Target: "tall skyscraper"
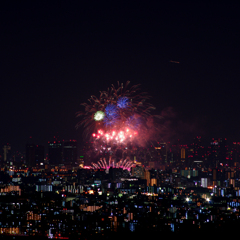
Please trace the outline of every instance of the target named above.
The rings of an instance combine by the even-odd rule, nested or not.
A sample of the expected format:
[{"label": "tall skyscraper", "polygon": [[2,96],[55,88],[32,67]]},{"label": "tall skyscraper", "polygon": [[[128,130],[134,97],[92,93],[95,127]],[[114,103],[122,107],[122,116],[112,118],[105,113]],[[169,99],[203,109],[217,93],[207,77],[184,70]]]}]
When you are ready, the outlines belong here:
[{"label": "tall skyscraper", "polygon": [[26,147],[26,165],[30,167],[36,166],[35,165],[35,145],[33,144],[27,144]]},{"label": "tall skyscraper", "polygon": [[26,147],[26,165],[30,167],[39,166],[40,164],[44,162],[44,147],[40,145],[31,144],[27,144]]},{"label": "tall skyscraper", "polygon": [[181,150],[181,161],[184,162],[185,162],[186,155],[185,150],[186,149],[182,147]]},{"label": "tall skyscraper", "polygon": [[43,162],[44,164],[44,146],[40,145],[36,145],[35,148],[35,162],[37,166],[42,164]]},{"label": "tall skyscraper", "polygon": [[167,147],[166,143],[161,143],[157,142],[155,145],[151,145],[148,149],[147,154],[148,165],[149,165],[151,169],[150,163],[154,165],[154,169],[156,166],[157,168],[163,165],[167,164]]},{"label": "tall skyscraper", "polygon": [[209,157],[211,162],[214,163],[213,167],[218,167],[219,163],[221,165],[224,165],[229,164],[228,151],[227,140],[225,137],[224,139],[222,138],[214,139],[213,137],[211,144],[211,152]]},{"label": "tall skyscraper", "polygon": [[77,141],[75,140],[71,140],[67,141],[64,141],[63,144],[63,164],[66,165],[75,165],[76,162],[77,164]]},{"label": "tall skyscraper", "polygon": [[54,141],[52,142],[48,142],[48,154],[49,164],[51,165],[55,165],[62,164],[62,159],[63,161],[62,154],[62,142],[58,141]]},{"label": "tall skyscraper", "polygon": [[240,142],[233,142],[232,153],[232,160],[234,164],[234,166],[240,166]]},{"label": "tall skyscraper", "polygon": [[84,163],[84,165],[91,165],[91,162],[93,162],[92,157],[93,157],[92,154],[93,154],[92,147],[92,143],[90,142],[85,142],[82,149],[80,149],[80,154],[82,157],[82,159]]},{"label": "tall skyscraper", "polygon": [[7,143],[7,144],[3,146],[3,160],[5,163],[9,161],[10,161],[11,153],[11,147],[9,143]]},{"label": "tall skyscraper", "polygon": [[202,168],[205,154],[205,151],[201,141],[201,137],[198,136],[193,139],[193,143],[191,144],[187,153],[188,155],[188,166],[192,168]]}]

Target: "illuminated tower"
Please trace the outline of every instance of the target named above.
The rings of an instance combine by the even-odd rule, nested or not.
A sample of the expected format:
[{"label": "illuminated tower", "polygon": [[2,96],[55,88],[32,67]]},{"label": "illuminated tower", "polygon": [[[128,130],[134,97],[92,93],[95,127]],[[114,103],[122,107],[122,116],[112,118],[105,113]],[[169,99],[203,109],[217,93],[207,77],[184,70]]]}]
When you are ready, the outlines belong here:
[{"label": "illuminated tower", "polygon": [[181,148],[181,161],[184,162],[185,162],[185,148]]},{"label": "illuminated tower", "polygon": [[218,174],[218,170],[215,168],[213,168],[212,174],[213,178],[212,176],[213,183],[213,187],[217,186],[218,175],[216,174]]},{"label": "illuminated tower", "polygon": [[147,186],[149,186],[150,182],[150,172],[147,170],[145,170],[144,175],[144,179],[148,180],[147,181]]}]

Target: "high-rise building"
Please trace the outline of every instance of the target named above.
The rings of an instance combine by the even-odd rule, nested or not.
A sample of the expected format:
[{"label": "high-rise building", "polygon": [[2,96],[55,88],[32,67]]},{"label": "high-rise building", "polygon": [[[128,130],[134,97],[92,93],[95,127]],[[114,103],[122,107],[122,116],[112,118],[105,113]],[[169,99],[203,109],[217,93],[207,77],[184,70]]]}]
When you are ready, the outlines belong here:
[{"label": "high-rise building", "polygon": [[150,182],[150,172],[149,171],[145,169],[144,175],[144,179],[148,180],[147,181],[147,186],[149,186]]},{"label": "high-rise building", "polygon": [[232,160],[234,164],[234,166],[238,166],[239,168],[240,164],[240,142],[233,142],[231,161]]},{"label": "high-rise building", "polygon": [[225,137],[224,139],[222,138],[214,139],[213,137],[211,144],[211,152],[209,158],[209,160],[213,163],[214,163],[213,167],[218,167],[219,163],[221,165],[224,165],[229,164],[228,149],[227,143],[227,139]]},{"label": "high-rise building", "polygon": [[190,146],[187,153],[188,157],[188,166],[191,168],[202,168],[204,164],[204,161],[205,151],[201,141],[201,138],[202,137],[198,136],[193,139],[193,143]]},{"label": "high-rise building", "polygon": [[196,161],[200,161],[204,160],[204,148],[201,141],[201,137],[200,136],[196,136],[198,137],[194,138],[193,145],[193,160]]},{"label": "high-rise building", "polygon": [[145,170],[143,166],[135,166],[137,167],[133,167],[132,170],[132,176],[139,178],[142,178],[143,180],[144,176],[144,172]]},{"label": "high-rise building", "polygon": [[150,165],[150,163],[154,163],[155,168],[156,167],[160,167],[159,166],[167,164],[167,147],[166,143],[161,143],[157,142],[155,145],[151,145],[148,149],[147,155],[148,165]]},{"label": "high-rise building", "polygon": [[186,159],[185,155],[186,156],[185,152],[185,148],[182,147],[181,150],[181,161],[185,162],[185,157]]},{"label": "high-rise building", "polygon": [[217,186],[218,174],[218,169],[217,168],[213,168],[212,175],[213,187]]},{"label": "high-rise building", "polygon": [[3,161],[6,162],[10,161],[11,155],[11,147],[9,143],[7,143],[7,144],[3,146]]},{"label": "high-rise building", "polygon": [[182,145],[179,146],[179,144],[170,145],[170,143],[168,143],[168,156],[167,154],[168,163],[172,164],[177,165],[181,164],[181,160],[180,147],[182,147]]},{"label": "high-rise building", "polygon": [[44,146],[40,145],[36,145],[35,148],[35,162],[37,166],[40,165],[42,165],[44,162]]},{"label": "high-rise building", "polygon": [[167,163],[167,144],[165,143],[160,143],[159,145],[160,149],[160,153],[161,159],[162,162]]},{"label": "high-rise building", "polygon": [[51,165],[55,165],[62,164],[62,142],[58,141],[54,141],[52,142],[48,142],[48,156],[49,164]]},{"label": "high-rise building", "polygon": [[76,162],[77,164],[77,141],[75,140],[71,140],[67,141],[64,141],[63,144],[63,164],[66,165],[75,165]]},{"label": "high-rise building", "polygon": [[31,144],[27,144],[26,147],[26,165],[30,167],[38,166],[44,163],[44,147],[40,145]]},{"label": "high-rise building", "polygon": [[33,144],[27,144],[26,147],[26,165],[30,167],[36,166],[35,165],[35,145]]}]

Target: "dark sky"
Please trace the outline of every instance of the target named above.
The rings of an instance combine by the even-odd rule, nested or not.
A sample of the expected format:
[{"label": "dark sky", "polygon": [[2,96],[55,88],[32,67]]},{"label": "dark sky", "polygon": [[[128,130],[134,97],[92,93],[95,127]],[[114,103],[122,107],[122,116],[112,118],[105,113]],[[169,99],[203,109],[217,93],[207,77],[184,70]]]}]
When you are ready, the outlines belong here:
[{"label": "dark sky", "polygon": [[172,140],[179,138],[183,141],[191,141],[193,137],[199,135],[208,140],[212,137],[225,137],[232,141],[240,141],[240,115],[238,107],[240,96],[239,92],[240,58],[240,19],[239,15],[240,5],[223,1],[152,1],[89,1],[45,0],[37,1],[9,1],[0,5],[0,51],[1,105],[0,144],[10,143],[15,150],[23,151],[30,136],[35,144],[45,144],[56,135],[61,139],[81,139],[81,132],[74,127],[80,119],[76,119],[76,112],[82,110],[80,103],[85,102],[92,95],[99,95],[99,90],[106,90],[113,83],[130,81],[132,85],[141,84],[142,91],[147,91],[152,97],[151,101],[156,107],[156,114],[164,115],[169,135],[166,140]]}]

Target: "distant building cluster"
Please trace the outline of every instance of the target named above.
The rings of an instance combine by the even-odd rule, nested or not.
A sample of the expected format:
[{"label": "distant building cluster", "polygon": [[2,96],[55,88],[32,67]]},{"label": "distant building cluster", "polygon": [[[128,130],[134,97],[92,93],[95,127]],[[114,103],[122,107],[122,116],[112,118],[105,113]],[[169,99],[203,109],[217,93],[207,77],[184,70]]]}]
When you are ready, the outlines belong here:
[{"label": "distant building cluster", "polygon": [[[207,148],[201,145],[201,138],[197,137],[191,145],[178,145],[170,146],[164,143],[146,148],[132,148],[129,157],[133,163],[130,170],[111,165],[108,169],[102,168],[95,169],[83,164],[88,161],[91,153],[85,146],[81,151],[81,157],[77,155],[77,143],[73,140],[64,142],[54,141],[48,143],[47,158],[44,154],[44,148],[34,144],[26,144],[26,154],[14,157],[9,144],[3,146],[3,153],[1,157],[0,182],[0,234],[7,236],[22,237],[26,236],[62,239],[88,239],[113,237],[139,233],[153,236],[157,233],[167,232],[171,234],[186,233],[186,229],[190,228],[196,232],[204,233],[212,229],[220,230],[227,229],[233,231],[239,223],[240,195],[239,143],[235,142],[231,148],[227,146],[226,139],[213,139]],[[107,153],[101,157],[107,157]]]},{"label": "distant building cluster", "polygon": [[207,146],[202,144],[201,137],[196,137],[191,144],[175,144],[155,142],[145,147],[134,146],[130,145],[127,150],[118,148],[114,155],[109,151],[99,153],[94,151],[93,147],[91,142],[87,142],[79,148],[76,140],[60,141],[56,139],[53,141],[49,141],[47,149],[44,148],[44,146],[31,143],[26,144],[25,152],[12,151],[11,146],[9,143],[2,146],[0,157],[1,166],[13,165],[17,167],[33,167],[45,169],[50,166],[57,166],[61,165],[70,169],[79,165],[84,166],[100,163],[99,160],[103,159],[105,162],[109,160],[116,165],[120,162],[126,159],[141,165],[149,169],[154,168],[163,170],[169,168],[194,168],[196,169],[220,167],[240,167],[240,142],[234,142],[229,146],[226,138],[222,138],[212,139]]},{"label": "distant building cluster", "polygon": [[78,157],[77,140],[60,141],[54,140],[56,141],[48,142],[48,147],[46,150],[43,145],[38,145],[31,143],[26,144],[26,150],[22,153],[17,151],[13,152],[10,144],[4,145],[2,149],[2,154],[0,154],[0,162],[2,167],[6,167],[17,168],[21,169],[28,168],[45,169],[51,166],[64,166],[70,169],[71,168],[79,165]]}]

